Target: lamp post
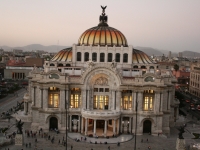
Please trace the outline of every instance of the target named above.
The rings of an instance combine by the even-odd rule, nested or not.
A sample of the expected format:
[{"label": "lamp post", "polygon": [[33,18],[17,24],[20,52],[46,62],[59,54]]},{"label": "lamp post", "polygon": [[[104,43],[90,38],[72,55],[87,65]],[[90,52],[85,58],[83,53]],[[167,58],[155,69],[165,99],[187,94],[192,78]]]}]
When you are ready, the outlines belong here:
[{"label": "lamp post", "polygon": [[137,135],[137,118],[138,104],[138,99],[137,101],[138,92],[136,92],[136,107],[135,105],[136,109],[136,120],[135,131],[135,141],[134,150],[136,150],[136,143],[137,139],[136,138],[137,138],[136,133]]},{"label": "lamp post", "polygon": [[66,93],[66,76],[67,76],[65,73],[65,105],[66,109],[65,107],[66,111],[66,150],[67,150],[67,143],[68,129],[68,115],[67,117],[68,113],[68,105]]}]

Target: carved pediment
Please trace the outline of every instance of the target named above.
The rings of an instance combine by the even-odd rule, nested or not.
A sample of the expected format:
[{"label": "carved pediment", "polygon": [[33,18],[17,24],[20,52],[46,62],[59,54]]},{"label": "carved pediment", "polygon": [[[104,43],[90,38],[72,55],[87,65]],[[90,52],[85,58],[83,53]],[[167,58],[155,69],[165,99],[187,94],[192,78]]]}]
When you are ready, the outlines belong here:
[{"label": "carved pediment", "polygon": [[99,78],[95,81],[95,85],[108,85],[108,79],[104,77],[101,77]]}]

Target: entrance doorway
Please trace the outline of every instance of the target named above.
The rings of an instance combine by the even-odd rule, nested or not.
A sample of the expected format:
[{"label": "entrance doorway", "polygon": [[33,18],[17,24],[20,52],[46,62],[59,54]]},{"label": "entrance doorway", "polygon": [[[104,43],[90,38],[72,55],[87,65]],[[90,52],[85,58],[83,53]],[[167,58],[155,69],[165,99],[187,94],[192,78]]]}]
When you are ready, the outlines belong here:
[{"label": "entrance doorway", "polygon": [[103,128],[104,130],[104,125],[105,121],[103,120],[97,120],[96,124],[96,128]]},{"label": "entrance doorway", "polygon": [[152,124],[150,120],[145,120],[143,124],[143,133],[151,133],[151,124]]},{"label": "entrance doorway", "polygon": [[54,128],[58,129],[58,119],[55,117],[51,117],[50,120],[49,125],[49,129],[56,129]]}]

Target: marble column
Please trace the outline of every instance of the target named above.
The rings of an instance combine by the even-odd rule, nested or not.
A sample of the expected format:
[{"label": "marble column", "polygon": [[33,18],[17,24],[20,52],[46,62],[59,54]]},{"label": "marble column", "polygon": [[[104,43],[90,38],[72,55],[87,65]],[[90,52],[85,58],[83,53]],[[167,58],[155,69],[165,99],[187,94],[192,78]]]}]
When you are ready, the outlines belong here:
[{"label": "marble column", "polygon": [[43,108],[43,90],[44,89],[40,88],[40,107]]},{"label": "marble column", "polygon": [[24,115],[27,115],[27,102],[24,102]]},{"label": "marble column", "polygon": [[121,115],[120,123],[121,127],[120,125],[120,133],[122,133],[122,129],[123,123],[122,125],[123,117]]},{"label": "marble column", "polygon": [[160,112],[164,111],[163,110],[163,93],[160,93],[160,99],[159,97],[160,100],[160,104],[161,102],[160,107]]},{"label": "marble column", "polygon": [[94,124],[93,133],[94,131],[93,135],[96,135],[96,119],[94,119]]},{"label": "marble column", "polygon": [[143,92],[139,91],[141,92],[138,92],[138,100],[137,98],[138,102],[138,111],[142,111],[143,109]]},{"label": "marble column", "polygon": [[132,119],[133,118],[129,117],[129,133],[131,133],[131,127]]},{"label": "marble column", "polygon": [[64,89],[60,89],[60,97],[59,104],[60,102],[59,107],[62,111],[63,110],[65,109],[65,90]]},{"label": "marble column", "polygon": [[108,136],[107,135],[107,120],[105,120],[104,129],[104,137]]},{"label": "marble column", "polygon": [[119,136],[119,129],[120,123],[120,119],[118,117],[117,122],[117,133]]},{"label": "marble column", "polygon": [[90,104],[90,90],[87,90],[87,110],[89,110],[90,106],[89,108]]},{"label": "marble column", "polygon": [[29,105],[28,103],[30,102],[25,103],[28,104],[26,105],[27,109],[27,115],[29,111],[28,105]]},{"label": "marble column", "polygon": [[116,119],[114,119],[113,132],[114,135],[116,135]]},{"label": "marble column", "polygon": [[43,106],[44,110],[46,108],[48,108],[48,88],[44,88],[43,91]]},{"label": "marble column", "polygon": [[72,115],[70,115],[70,119],[69,124],[70,122],[69,127],[70,132],[72,132]]},{"label": "marble column", "polygon": [[87,135],[88,125],[88,118],[85,118],[85,135]]},{"label": "marble column", "polygon": [[80,132],[80,128],[81,116],[79,114],[78,118],[79,122],[78,120],[78,132]]},{"label": "marble column", "polygon": [[84,124],[84,117],[82,115],[81,120],[81,133],[83,133],[83,129],[84,125],[83,122]]},{"label": "marble column", "polygon": [[118,110],[119,112],[121,105],[121,91],[119,90],[117,91],[116,102],[116,110]]}]

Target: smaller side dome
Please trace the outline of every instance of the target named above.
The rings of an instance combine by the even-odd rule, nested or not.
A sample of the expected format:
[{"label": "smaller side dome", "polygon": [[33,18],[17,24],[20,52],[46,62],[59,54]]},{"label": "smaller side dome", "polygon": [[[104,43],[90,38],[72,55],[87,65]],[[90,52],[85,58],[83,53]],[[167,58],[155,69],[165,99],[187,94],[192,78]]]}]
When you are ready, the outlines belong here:
[{"label": "smaller side dome", "polygon": [[136,64],[140,63],[138,64],[155,64],[155,62],[145,53],[139,50],[133,49],[132,62],[132,63]]},{"label": "smaller side dome", "polygon": [[58,61],[67,62],[72,61],[72,47],[68,48],[67,48],[60,51],[50,60],[52,61]]}]

